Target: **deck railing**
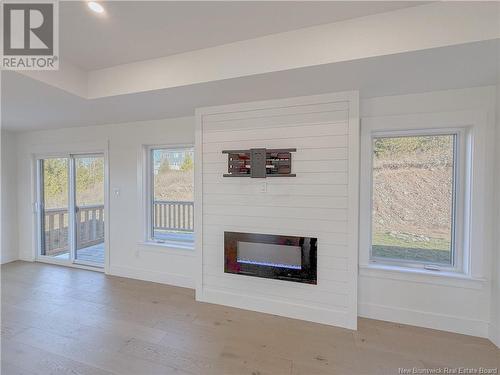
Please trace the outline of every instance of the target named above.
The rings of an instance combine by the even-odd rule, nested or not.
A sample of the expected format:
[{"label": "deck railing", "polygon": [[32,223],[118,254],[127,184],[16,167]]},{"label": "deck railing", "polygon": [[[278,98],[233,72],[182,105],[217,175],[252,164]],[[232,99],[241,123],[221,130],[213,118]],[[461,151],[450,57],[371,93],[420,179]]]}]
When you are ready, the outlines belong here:
[{"label": "deck railing", "polygon": [[[77,240],[77,249],[79,249],[104,242],[104,205],[89,205],[87,206],[79,206],[77,210],[76,220]],[[64,253],[69,251],[68,230],[68,209],[54,208],[56,209],[45,209],[44,214],[45,231],[44,242],[44,255],[53,256]]]},{"label": "deck railing", "polygon": [[[190,201],[154,201],[154,221],[153,225],[155,230],[170,230],[184,232],[193,232],[194,228],[194,202]],[[104,242],[104,205],[89,205],[87,206],[79,206],[77,210],[76,220],[77,224],[77,249],[79,249]],[[69,251],[68,230],[68,209],[56,208],[54,209],[45,209],[44,224],[45,224],[44,249],[44,254],[52,256],[64,253]]]},{"label": "deck railing", "polygon": [[194,228],[194,202],[190,201],[158,201],[154,201],[153,226],[155,230],[169,230],[185,232],[193,232]]},{"label": "deck railing", "polygon": [[79,249],[98,244],[104,242],[104,205],[91,205],[87,206],[82,206],[78,207],[76,220],[77,222],[77,249]]},{"label": "deck railing", "polygon": [[50,256],[54,256],[68,251],[68,210],[56,208],[54,209],[45,209],[44,214],[44,247],[42,250],[42,254]]}]

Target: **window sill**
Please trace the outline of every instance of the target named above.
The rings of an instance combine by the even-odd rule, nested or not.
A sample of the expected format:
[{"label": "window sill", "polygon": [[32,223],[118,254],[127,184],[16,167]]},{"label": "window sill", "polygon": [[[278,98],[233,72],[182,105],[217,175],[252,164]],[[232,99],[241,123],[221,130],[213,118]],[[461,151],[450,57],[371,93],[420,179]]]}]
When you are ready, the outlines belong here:
[{"label": "window sill", "polygon": [[441,271],[435,271],[423,269],[416,269],[389,265],[369,264],[369,265],[359,265],[359,275],[363,277],[368,277],[403,281],[438,285],[471,289],[483,289],[486,285],[488,281],[484,278],[479,278],[470,276],[459,272]]},{"label": "window sill", "polygon": [[152,250],[161,250],[162,253],[165,253],[167,251],[173,251],[180,255],[191,256],[195,256],[195,246],[193,242],[193,244],[189,244],[172,241],[159,242],[151,241],[144,241],[137,244],[145,249]]}]

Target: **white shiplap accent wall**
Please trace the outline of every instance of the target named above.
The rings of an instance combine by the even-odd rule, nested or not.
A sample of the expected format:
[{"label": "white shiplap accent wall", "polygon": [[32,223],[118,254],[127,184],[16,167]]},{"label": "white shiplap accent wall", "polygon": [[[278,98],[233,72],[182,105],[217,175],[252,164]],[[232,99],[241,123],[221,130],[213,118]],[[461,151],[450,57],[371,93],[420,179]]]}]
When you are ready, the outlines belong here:
[{"label": "white shiplap accent wall", "polygon": [[[197,247],[199,261],[196,300],[227,305],[355,329],[357,316],[358,199],[359,131],[358,104],[358,92],[340,93],[197,109],[195,203],[196,209]],[[235,231],[259,233],[318,237],[318,285],[312,285],[224,273],[224,231]],[[226,149],[247,149],[256,147],[275,148],[298,148],[293,154],[292,171],[298,177],[258,179],[221,177],[227,168],[227,155],[220,153]],[[267,185],[267,193],[259,192],[264,181]]]}]

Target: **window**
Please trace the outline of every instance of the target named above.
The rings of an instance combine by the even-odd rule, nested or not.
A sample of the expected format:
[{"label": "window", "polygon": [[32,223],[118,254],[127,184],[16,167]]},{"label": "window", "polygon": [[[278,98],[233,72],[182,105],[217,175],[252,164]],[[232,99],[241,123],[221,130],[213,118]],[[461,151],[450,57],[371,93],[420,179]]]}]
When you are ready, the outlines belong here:
[{"label": "window", "polygon": [[372,138],[372,189],[371,250],[370,259],[375,262],[396,263],[408,265],[419,264],[428,267],[447,267],[452,268],[456,265],[457,249],[455,237],[457,182],[457,143],[458,133],[445,134],[429,133],[421,133],[414,135],[375,134]]},{"label": "window", "polygon": [[159,243],[172,243],[179,245],[192,246],[194,239],[194,152],[192,147],[175,148],[159,147],[150,147],[148,151],[149,193],[148,222],[148,234],[149,240]]}]

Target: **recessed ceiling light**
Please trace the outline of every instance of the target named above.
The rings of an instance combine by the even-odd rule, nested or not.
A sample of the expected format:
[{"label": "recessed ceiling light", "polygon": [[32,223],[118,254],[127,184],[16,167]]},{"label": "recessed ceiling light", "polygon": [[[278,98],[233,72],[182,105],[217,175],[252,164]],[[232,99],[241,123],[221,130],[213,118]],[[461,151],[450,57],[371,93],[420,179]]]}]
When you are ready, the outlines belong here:
[{"label": "recessed ceiling light", "polygon": [[97,13],[103,13],[104,11],[104,10],[103,6],[96,2],[92,1],[91,1],[87,3],[88,7],[93,11]]}]

